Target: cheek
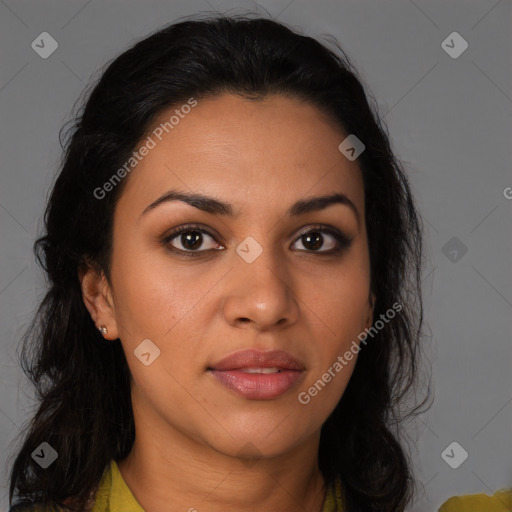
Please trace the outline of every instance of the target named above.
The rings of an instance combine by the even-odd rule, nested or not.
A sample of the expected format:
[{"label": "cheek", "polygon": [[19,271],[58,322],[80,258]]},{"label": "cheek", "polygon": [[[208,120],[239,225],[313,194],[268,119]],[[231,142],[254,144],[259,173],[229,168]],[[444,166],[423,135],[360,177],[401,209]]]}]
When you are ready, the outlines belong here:
[{"label": "cheek", "polygon": [[[205,334],[211,320],[212,306],[206,294],[220,278],[193,270],[185,271],[162,255],[137,254],[134,249],[126,258],[118,258],[116,270],[116,317],[125,354],[135,382],[146,395],[163,393],[166,398],[185,407],[188,395],[183,389],[193,389],[198,384],[194,379],[204,371],[201,358],[204,351]],[[142,342],[148,338],[156,348],[149,344],[149,352],[158,353],[158,357],[148,367],[135,356]],[[149,359],[154,360],[151,353]]]},{"label": "cheek", "polygon": [[369,271],[365,259],[364,251],[357,251],[332,273],[329,280],[324,279],[320,288],[313,289],[313,286],[306,302],[311,310],[308,314],[315,326],[315,365],[307,382],[303,388],[313,403],[317,394],[323,397],[315,406],[320,409],[334,407],[347,385],[356,363],[359,352],[365,347],[360,345],[359,337],[371,321],[369,297],[370,292]]},{"label": "cheek", "polygon": [[208,290],[208,283],[196,273],[189,275],[161,251],[152,249],[142,252],[134,242],[113,257],[113,284],[116,291],[116,318],[121,324],[120,328],[125,330],[129,336],[161,338],[169,334],[170,330],[190,313]]},{"label": "cheek", "polygon": [[309,290],[304,296],[304,302],[318,317],[328,339],[336,344],[342,343],[349,336],[357,336],[365,326],[368,318],[370,305],[369,301],[370,289],[368,269],[358,263],[354,265],[341,266],[329,274],[328,278],[321,281],[321,286],[311,280],[308,285]]},{"label": "cheek", "polygon": [[355,358],[343,365],[340,363],[334,364],[335,359],[333,358],[328,365],[324,366],[321,371],[311,377],[311,380],[302,387],[297,394],[296,399],[299,410],[299,419],[303,422],[308,421],[311,429],[314,430],[320,427],[322,423],[326,420],[335,408],[344,393],[350,379],[356,363]]}]

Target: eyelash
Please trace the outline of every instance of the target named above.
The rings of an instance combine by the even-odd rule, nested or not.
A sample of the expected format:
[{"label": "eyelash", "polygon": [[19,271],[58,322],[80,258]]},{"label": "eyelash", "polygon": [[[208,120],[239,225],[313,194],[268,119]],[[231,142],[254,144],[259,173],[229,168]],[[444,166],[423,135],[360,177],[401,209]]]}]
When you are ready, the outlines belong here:
[{"label": "eyelash", "polygon": [[[337,248],[325,251],[300,250],[300,252],[305,252],[320,255],[334,255],[339,253],[348,248],[351,244],[352,240],[336,229],[320,225],[313,225],[302,231],[293,243],[295,243],[307,234],[314,232],[326,233],[334,237],[338,244]],[[217,250],[217,249],[204,250],[200,251],[184,251],[171,246],[170,242],[181,234],[194,231],[206,234],[216,241],[215,236],[208,231],[195,224],[187,224],[174,230],[162,239],[162,244],[172,252],[181,255],[189,257],[197,257],[202,255],[207,252]]]}]

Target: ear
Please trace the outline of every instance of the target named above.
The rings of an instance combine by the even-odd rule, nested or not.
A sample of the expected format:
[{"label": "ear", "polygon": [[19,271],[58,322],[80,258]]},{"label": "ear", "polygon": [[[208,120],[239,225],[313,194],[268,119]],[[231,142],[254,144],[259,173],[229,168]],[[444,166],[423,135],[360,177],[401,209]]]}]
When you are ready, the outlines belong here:
[{"label": "ear", "polygon": [[103,272],[98,270],[95,265],[85,264],[78,270],[78,275],[81,285],[83,301],[93,321],[98,329],[102,326],[107,327],[108,333],[103,336],[107,339],[114,340],[118,338],[118,327],[115,318],[115,308],[110,285],[107,280]]}]

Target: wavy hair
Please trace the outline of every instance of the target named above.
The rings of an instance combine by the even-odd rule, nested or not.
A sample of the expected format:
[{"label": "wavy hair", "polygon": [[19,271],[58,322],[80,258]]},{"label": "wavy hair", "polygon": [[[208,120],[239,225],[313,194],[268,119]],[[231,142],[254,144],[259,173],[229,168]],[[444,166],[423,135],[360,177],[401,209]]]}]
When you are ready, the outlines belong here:
[{"label": "wavy hair", "polygon": [[[22,433],[23,439],[10,471],[9,504],[38,502],[74,511],[87,509],[101,477],[111,460],[119,461],[128,456],[136,435],[130,396],[130,373],[120,342],[105,343],[91,319],[83,301],[77,270],[88,264],[102,271],[110,282],[110,262],[114,208],[128,177],[101,201],[92,194],[127,161],[159,113],[192,97],[200,99],[226,92],[257,100],[274,93],[302,99],[323,111],[345,134],[355,134],[367,147],[357,160],[363,175],[372,290],[376,296],[374,321],[398,302],[403,308],[360,353],[346,391],[322,428],[319,451],[319,467],[328,484],[339,474],[343,482],[346,511],[355,512],[403,512],[416,485],[409,456],[403,442],[404,418],[416,413],[422,403],[405,410],[406,398],[417,394],[423,315],[421,288],[423,226],[402,164],[392,152],[387,131],[373,97],[367,92],[352,63],[336,41],[333,48],[273,20],[259,17],[218,15],[175,22],[144,38],[112,61],[86,94],[62,143],[64,151],[61,168],[48,200],[44,216],[44,233],[34,242],[34,252],[47,277],[48,288],[23,339],[20,364],[36,390],[37,409]],[[58,452],[58,461],[46,469],[39,468],[30,455],[42,442],[47,442]]]}]

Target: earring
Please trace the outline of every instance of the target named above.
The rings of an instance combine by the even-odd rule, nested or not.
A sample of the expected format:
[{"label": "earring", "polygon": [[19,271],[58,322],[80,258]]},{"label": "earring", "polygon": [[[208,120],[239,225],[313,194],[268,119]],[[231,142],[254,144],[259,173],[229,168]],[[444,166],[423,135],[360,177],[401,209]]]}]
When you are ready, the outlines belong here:
[{"label": "earring", "polygon": [[103,336],[107,334],[108,330],[107,327],[103,326],[102,326],[98,328],[101,333]]}]

